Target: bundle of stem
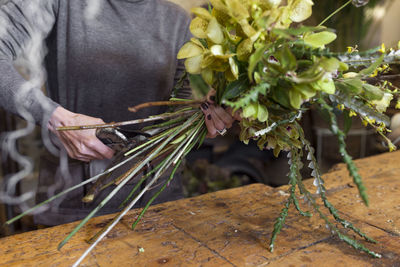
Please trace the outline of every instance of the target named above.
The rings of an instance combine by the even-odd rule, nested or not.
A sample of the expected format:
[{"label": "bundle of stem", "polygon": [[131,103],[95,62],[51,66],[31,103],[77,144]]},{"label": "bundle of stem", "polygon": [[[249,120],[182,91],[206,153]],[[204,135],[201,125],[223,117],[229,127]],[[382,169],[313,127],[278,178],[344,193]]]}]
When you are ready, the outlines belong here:
[{"label": "bundle of stem", "polygon": [[[103,207],[118,193],[123,186],[140,172],[143,172],[142,176],[125,200],[121,204],[121,208],[125,206],[121,212],[97,234],[88,241],[92,244],[88,249],[74,265],[77,266],[100,241],[141,198],[147,192],[151,189],[160,178],[168,169],[173,168],[169,177],[159,189],[146,204],[141,213],[132,226],[133,229],[152,203],[162,191],[166,188],[173,178],[184,157],[198,144],[202,143],[207,133],[203,114],[198,108],[190,107],[195,101],[188,101],[189,107],[170,113],[166,113],[145,119],[137,120],[126,122],[98,125],[86,125],[71,127],[64,127],[59,130],[77,130],[94,128],[115,127],[132,123],[136,124],[151,121],[160,120],[160,118],[167,121],[147,127],[147,129],[159,129],[159,133],[124,154],[125,159],[121,162],[101,173],[88,179],[81,183],[70,188],[35,206],[16,217],[6,222],[8,225],[46,204],[80,187],[92,182],[98,181],[101,177],[109,174],[126,164],[136,161],[130,169],[120,177],[105,185],[101,183],[96,183],[92,193],[87,196],[90,202],[95,196],[95,194],[111,185],[115,185],[115,187],[71,232],[58,246],[59,250]],[[142,171],[148,164],[157,163],[155,167],[146,173]],[[146,185],[134,198],[133,196],[145,181]]]}]

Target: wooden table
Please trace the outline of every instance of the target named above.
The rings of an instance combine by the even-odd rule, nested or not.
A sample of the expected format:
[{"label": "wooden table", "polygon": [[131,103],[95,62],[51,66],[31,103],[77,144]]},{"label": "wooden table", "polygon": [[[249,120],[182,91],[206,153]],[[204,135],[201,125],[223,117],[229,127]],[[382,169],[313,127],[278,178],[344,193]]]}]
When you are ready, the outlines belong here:
[{"label": "wooden table", "polygon": [[[208,194],[193,198],[166,203],[152,207],[145,216],[135,231],[128,229],[138,213],[135,209],[115,228],[84,261],[82,266],[322,266],[399,266],[400,257],[400,151],[356,161],[366,184],[371,203],[369,209],[363,205],[344,165],[338,165],[329,173],[325,175],[328,196],[331,201],[344,215],[380,243],[372,244],[361,241],[369,248],[383,255],[383,259],[374,259],[364,253],[360,253],[330,234],[325,225],[316,215],[311,218],[301,217],[292,207],[285,225],[276,242],[277,249],[272,253],[267,250],[269,240],[275,220],[283,206],[286,196],[287,187],[274,188],[259,184]],[[4,238],[0,240],[0,266],[70,266],[75,262],[88,246],[84,241],[98,231],[113,216],[103,216],[94,219],[82,230],[59,252],[56,248],[58,243],[72,230],[77,223],[73,223]],[[311,190],[315,190],[310,179],[307,184]]]}]

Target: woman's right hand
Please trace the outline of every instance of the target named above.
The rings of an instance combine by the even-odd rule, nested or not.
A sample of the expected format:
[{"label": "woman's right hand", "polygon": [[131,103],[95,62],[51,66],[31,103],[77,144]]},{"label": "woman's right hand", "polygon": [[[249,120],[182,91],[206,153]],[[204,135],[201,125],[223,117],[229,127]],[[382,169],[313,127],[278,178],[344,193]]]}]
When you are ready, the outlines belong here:
[{"label": "woman's right hand", "polygon": [[95,129],[67,131],[57,131],[57,127],[101,124],[105,123],[102,119],[71,112],[59,106],[53,113],[48,124],[48,129],[56,135],[62,143],[68,154],[71,158],[86,162],[96,159],[109,159],[113,157],[114,151],[102,143],[95,135],[96,130]]}]

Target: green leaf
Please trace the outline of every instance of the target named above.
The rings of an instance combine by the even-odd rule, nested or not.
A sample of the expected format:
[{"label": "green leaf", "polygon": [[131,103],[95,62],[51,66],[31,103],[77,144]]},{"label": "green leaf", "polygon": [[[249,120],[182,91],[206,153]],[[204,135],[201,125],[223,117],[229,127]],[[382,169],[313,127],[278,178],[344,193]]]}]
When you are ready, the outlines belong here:
[{"label": "green leaf", "polygon": [[308,99],[316,95],[316,90],[308,84],[296,84],[292,87],[296,90],[301,94],[303,99]]},{"label": "green leaf", "polygon": [[362,91],[363,86],[363,82],[359,79],[355,78],[356,79],[348,79],[338,82],[335,83],[337,87],[341,89],[344,93],[345,92],[353,94],[360,94]]},{"label": "green leaf", "polygon": [[249,61],[248,74],[250,81],[253,81],[253,74],[254,70],[257,65],[262,59],[264,55],[264,54],[268,47],[267,45],[263,45],[263,46],[258,47],[255,51],[250,57]]},{"label": "green leaf", "polygon": [[290,39],[297,36],[302,35],[309,32],[315,32],[319,30],[324,29],[324,27],[318,27],[300,26],[302,27],[294,28],[290,28],[284,29],[274,28],[272,31],[272,33],[285,38]]},{"label": "green leaf", "polygon": [[207,83],[204,80],[201,75],[193,74],[189,74],[189,78],[190,86],[193,90],[199,94],[199,95],[204,96],[208,93],[209,89],[209,87]]},{"label": "green leaf", "polygon": [[359,74],[368,76],[369,75],[373,73],[382,63],[384,59],[384,55],[383,55],[373,63],[367,68],[360,71]]},{"label": "green leaf", "polygon": [[323,69],[328,72],[333,72],[339,69],[340,65],[340,61],[337,59],[333,57],[329,58],[322,58],[320,62],[320,64]]},{"label": "green leaf", "polygon": [[283,88],[279,88],[275,87],[274,88],[271,93],[272,93],[272,98],[278,103],[282,106],[288,108],[290,108],[291,107],[287,90],[283,90]]},{"label": "green leaf", "polygon": [[342,72],[346,71],[350,68],[349,67],[346,63],[339,61],[339,68],[338,70]]},{"label": "green leaf", "polygon": [[344,127],[343,131],[347,136],[347,134],[351,128],[352,124],[352,117],[351,119],[349,110],[344,110],[343,114],[344,122]]},{"label": "green leaf", "polygon": [[[271,86],[267,83],[262,83],[250,89],[249,92],[241,96],[237,101],[233,102],[226,100],[222,103],[229,105],[235,109],[243,108],[250,104],[254,102],[258,102],[259,100],[259,96],[262,95],[266,95],[267,91],[270,87]],[[247,85],[246,88],[248,88]]]},{"label": "green leaf", "polygon": [[322,79],[315,83],[314,89],[315,88],[319,90],[327,93],[328,94],[334,94],[336,89],[335,84],[332,79]]},{"label": "green leaf", "polygon": [[286,70],[292,70],[296,69],[297,65],[296,58],[290,50],[291,49],[287,46],[289,45],[285,45],[283,49],[281,50],[279,54],[278,59],[283,69],[284,68]]},{"label": "green leaf", "polygon": [[226,100],[230,100],[237,97],[247,89],[248,89],[249,85],[249,82],[246,76],[247,75],[241,75],[240,74],[239,79],[228,84],[222,96],[222,101]]},{"label": "green leaf", "polygon": [[364,96],[369,100],[380,100],[383,98],[384,94],[384,92],[377,87],[366,83],[367,84],[363,84],[362,86],[364,90]]},{"label": "green leaf", "polygon": [[203,69],[201,73],[201,75],[203,79],[207,84],[212,85],[214,78],[214,72],[210,69]]},{"label": "green leaf", "polygon": [[293,89],[289,91],[289,100],[292,107],[296,109],[300,109],[300,107],[302,103],[302,98],[300,93],[296,90],[293,90]]},{"label": "green leaf", "polygon": [[321,32],[308,35],[304,37],[304,42],[309,45],[316,48],[322,48],[333,41],[337,38],[336,34],[331,32],[325,31]]}]

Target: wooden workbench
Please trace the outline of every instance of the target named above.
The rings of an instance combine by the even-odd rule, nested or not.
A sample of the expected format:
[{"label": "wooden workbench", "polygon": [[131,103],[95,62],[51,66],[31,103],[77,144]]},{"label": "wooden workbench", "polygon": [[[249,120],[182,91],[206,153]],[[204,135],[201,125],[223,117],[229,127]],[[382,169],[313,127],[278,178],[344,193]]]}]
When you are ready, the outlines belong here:
[{"label": "wooden workbench", "polygon": [[[316,215],[311,218],[301,217],[292,207],[285,225],[276,242],[277,249],[271,254],[267,249],[269,240],[275,220],[283,206],[286,196],[287,187],[273,188],[259,184],[208,194],[193,198],[161,204],[151,208],[145,216],[135,231],[128,229],[138,213],[135,209],[102,241],[84,261],[82,266],[322,266],[399,266],[400,257],[400,151],[356,161],[366,184],[371,203],[369,208],[364,206],[343,165],[338,165],[329,173],[324,176],[330,200],[344,215],[380,243],[372,244],[361,241],[369,248],[383,255],[383,259],[375,259],[353,249],[330,234],[325,225]],[[69,224],[8,237],[0,240],[0,266],[70,266],[75,262],[88,246],[84,241],[98,231],[113,216],[103,216],[94,219],[69,242],[61,251],[57,251],[57,244],[72,230],[76,223]],[[312,191],[312,181],[306,181]]]}]

